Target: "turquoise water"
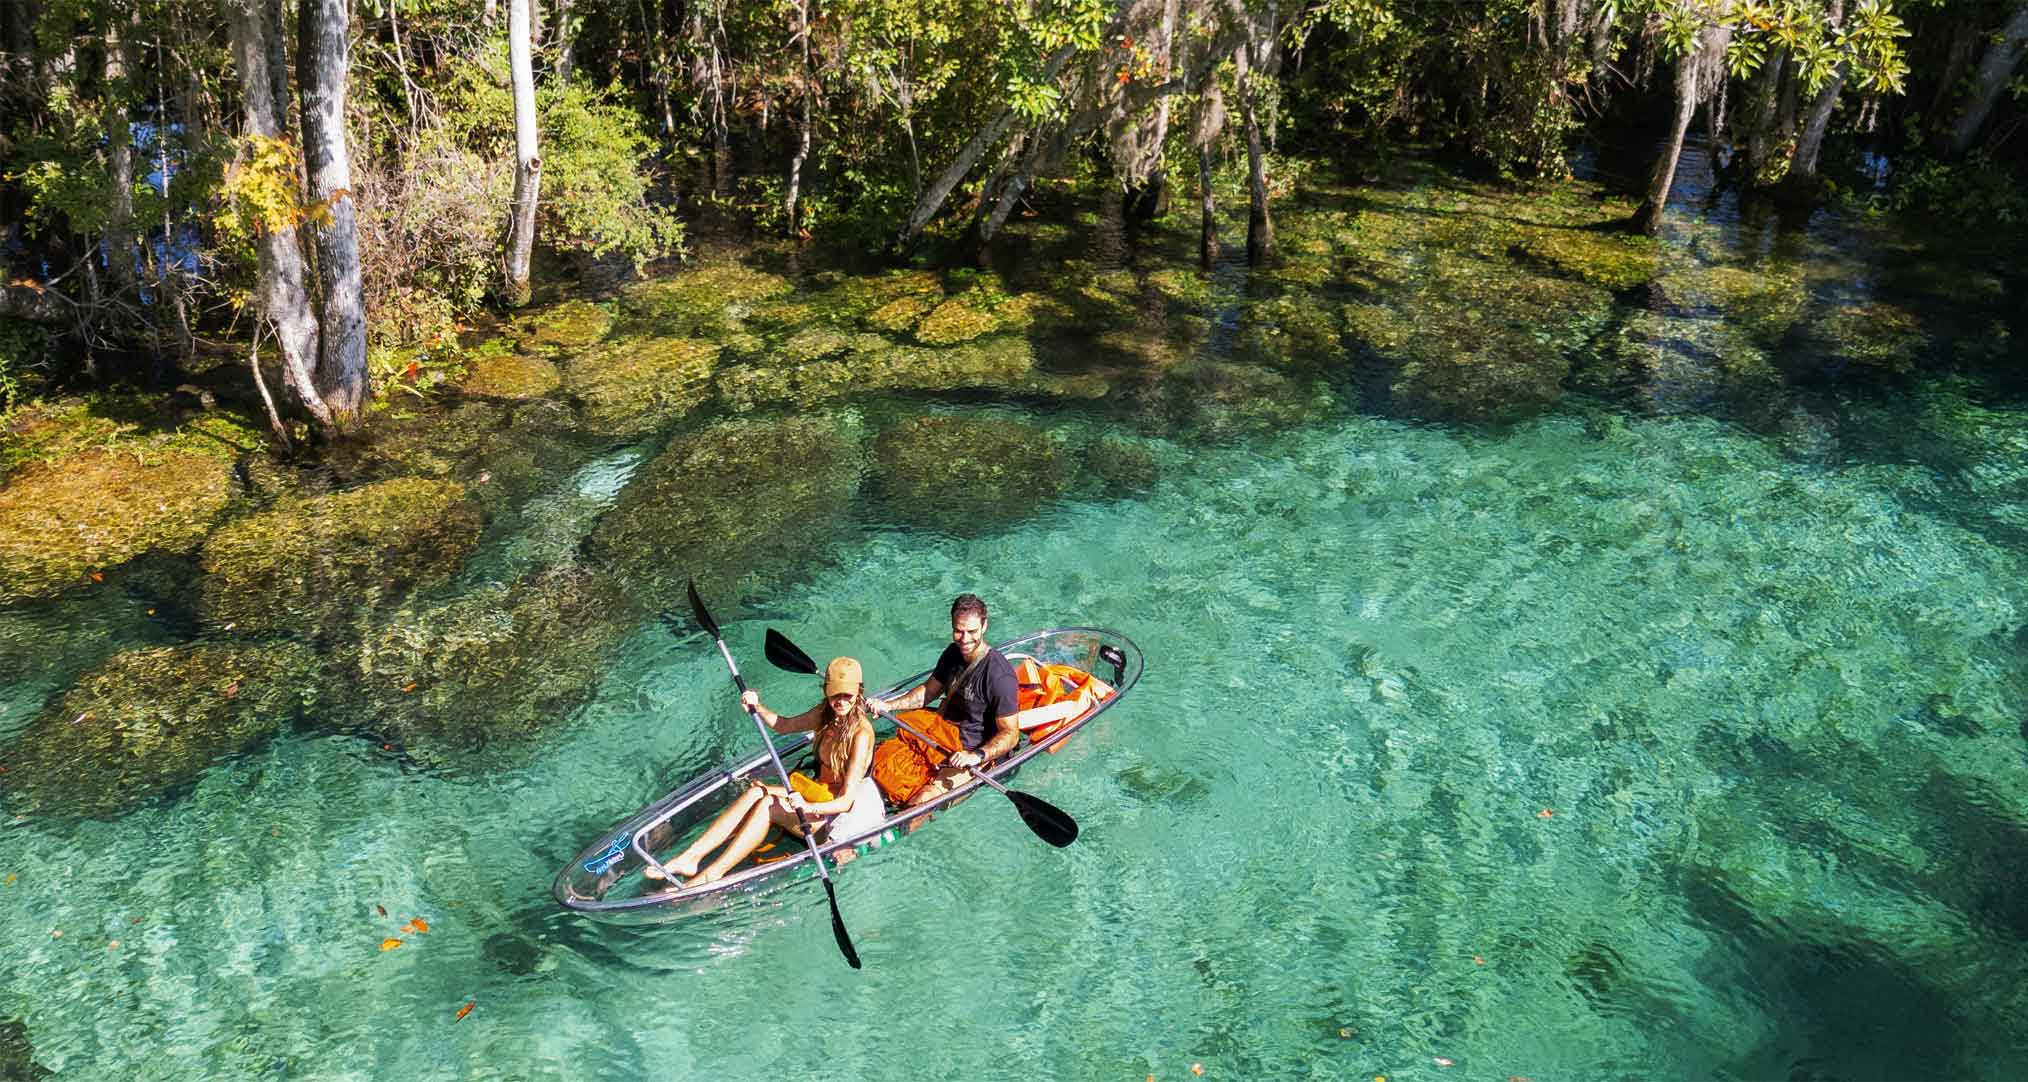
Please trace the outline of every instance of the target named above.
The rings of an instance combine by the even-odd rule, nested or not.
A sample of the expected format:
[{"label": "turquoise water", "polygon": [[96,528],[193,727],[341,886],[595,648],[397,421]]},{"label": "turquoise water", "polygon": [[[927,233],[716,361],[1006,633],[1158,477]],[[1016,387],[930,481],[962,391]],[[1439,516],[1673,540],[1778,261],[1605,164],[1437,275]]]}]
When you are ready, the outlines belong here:
[{"label": "turquoise water", "polygon": [[[0,840],[0,923],[9,939],[0,1013],[20,1016],[38,1062],[62,1078],[1160,1078],[1468,1079],[2028,1077],[2028,889],[2018,869],[2028,830],[2024,553],[2018,537],[2021,415],[1935,385],[1910,404],[1851,409],[1846,445],[1955,447],[1929,456],[1828,454],[1694,415],[1626,419],[1573,406],[1503,432],[1446,432],[1348,412],[1274,438],[1210,449],[1149,440],[1164,476],[1142,499],[1059,503],[1008,530],[965,541],[867,525],[828,553],[833,565],[726,626],[733,649],[770,703],[788,705],[811,691],[761,661],[761,630],[776,625],[813,654],[857,653],[875,680],[924,668],[943,642],[949,597],[979,590],[1002,637],[1063,622],[1112,625],[1140,642],[1148,675],[1126,702],[1019,782],[1079,819],[1081,840],[1060,852],[1031,837],[1005,802],[986,795],[838,874],[839,902],[866,969],[842,964],[816,887],[776,895],[766,907],[649,931],[606,928],[560,914],[546,893],[555,870],[603,827],[693,773],[755,746],[709,642],[642,625],[582,716],[523,764],[481,773],[428,773],[357,737],[293,734],[208,770],[193,789],[108,822],[13,821]],[[639,459],[624,452],[597,462],[554,505],[582,518]],[[1985,424],[1977,445],[1945,445],[1939,419]]]}]

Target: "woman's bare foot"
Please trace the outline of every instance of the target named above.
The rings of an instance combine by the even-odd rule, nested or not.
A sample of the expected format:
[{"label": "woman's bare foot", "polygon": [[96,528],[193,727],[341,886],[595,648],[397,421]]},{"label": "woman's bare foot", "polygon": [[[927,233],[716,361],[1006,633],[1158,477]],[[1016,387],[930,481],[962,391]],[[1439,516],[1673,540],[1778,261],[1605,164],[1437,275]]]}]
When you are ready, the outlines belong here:
[{"label": "woman's bare foot", "polygon": [[688,878],[682,885],[686,888],[706,885],[723,877],[724,872],[714,868],[706,868]]}]

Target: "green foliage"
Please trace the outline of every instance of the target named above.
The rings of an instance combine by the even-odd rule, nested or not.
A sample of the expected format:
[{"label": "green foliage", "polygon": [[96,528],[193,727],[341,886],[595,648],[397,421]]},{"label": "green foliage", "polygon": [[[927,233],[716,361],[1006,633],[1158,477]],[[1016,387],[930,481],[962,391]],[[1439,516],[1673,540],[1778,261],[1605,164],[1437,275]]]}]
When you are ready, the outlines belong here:
[{"label": "green foliage", "polygon": [[48,334],[38,325],[16,320],[0,319],[0,426],[4,426],[26,399],[22,375],[32,367],[39,367],[45,363]]},{"label": "green foliage", "polygon": [[1976,151],[1960,162],[1950,162],[1918,157],[1903,162],[1886,194],[1869,196],[1863,204],[1875,210],[1929,214],[1967,225],[1994,224],[2014,227],[2028,222],[2028,192],[2019,180],[1982,151]]}]

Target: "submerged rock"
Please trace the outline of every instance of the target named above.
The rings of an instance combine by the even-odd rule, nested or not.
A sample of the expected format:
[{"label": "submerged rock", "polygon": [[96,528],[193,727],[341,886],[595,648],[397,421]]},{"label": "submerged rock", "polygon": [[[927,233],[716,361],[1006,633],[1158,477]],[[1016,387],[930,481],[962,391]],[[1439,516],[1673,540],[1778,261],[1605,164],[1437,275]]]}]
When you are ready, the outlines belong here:
[{"label": "submerged rock", "polygon": [[1066,491],[1072,479],[1070,454],[1047,432],[1018,422],[950,416],[931,416],[915,419],[884,431],[874,440],[873,456],[891,513],[903,520],[961,536],[980,533],[1025,519]]},{"label": "submerged rock", "polygon": [[944,346],[972,340],[995,330],[998,324],[992,312],[973,306],[963,297],[955,297],[944,301],[927,314],[915,328],[914,335],[918,341],[930,346]]},{"label": "submerged rock", "polygon": [[1759,344],[1769,347],[1778,346],[1791,328],[1802,318],[1810,296],[1801,270],[1790,265],[1771,263],[1748,267],[1693,262],[1670,270],[1655,282],[1662,296],[1677,314],[1718,318],[1742,328]]},{"label": "submerged rock", "polygon": [[424,761],[442,762],[479,749],[520,746],[564,723],[595,692],[616,644],[638,617],[625,595],[613,581],[576,568],[557,568],[510,585],[492,584],[450,602],[405,610],[370,633],[338,678],[364,695],[375,728]]},{"label": "submerged rock", "polygon": [[34,1061],[25,1024],[17,1018],[0,1021],[0,1080],[7,1082],[38,1082],[51,1076],[49,1071]]},{"label": "submerged rock", "polygon": [[1927,344],[1927,338],[1917,317],[1906,309],[1882,301],[1840,307],[1824,318],[1811,322],[1811,336],[1831,358],[1894,374],[1906,374],[1914,369]]},{"label": "submerged rock", "polygon": [[573,299],[525,317],[516,324],[522,333],[521,344],[523,349],[541,353],[556,352],[571,353],[593,345],[605,337],[613,323],[612,316],[601,306],[585,299]]},{"label": "submerged rock", "polygon": [[714,343],[690,338],[645,338],[615,343],[572,360],[564,370],[564,387],[581,402],[585,428],[618,438],[647,434],[691,412],[709,398],[721,348]]},{"label": "submerged rock", "polygon": [[786,357],[728,368],[719,374],[717,384],[720,396],[735,412],[747,412],[763,406],[803,404],[858,394],[901,391],[939,391],[986,388],[1076,396],[1076,388],[1036,374],[1034,350],[1024,337],[999,335],[944,349],[892,345],[877,336],[856,336],[849,342],[847,355],[797,364]]},{"label": "submerged rock", "polygon": [[738,330],[763,302],[790,293],[794,288],[786,278],[733,263],[702,265],[667,278],[642,283],[628,290],[621,300],[633,323],[656,335],[691,337],[717,337]]},{"label": "submerged rock", "polygon": [[557,366],[548,361],[520,354],[507,354],[479,358],[472,363],[459,385],[466,394],[505,399],[527,399],[544,397],[561,386],[562,378]]},{"label": "submerged rock", "polygon": [[1157,421],[1156,430],[1195,438],[1219,440],[1286,429],[1318,420],[1332,405],[1328,389],[1319,381],[1298,379],[1256,366],[1194,358],[1172,367],[1147,399]]},{"label": "submerged rock", "polygon": [[203,547],[202,613],[213,622],[243,632],[290,630],[323,637],[338,635],[343,627],[380,609],[404,603],[413,592],[449,579],[477,543],[481,518],[458,483],[404,477],[298,502],[229,523],[213,534]]},{"label": "submerged rock", "polygon": [[91,575],[151,551],[188,552],[199,543],[234,495],[231,460],[137,444],[128,449],[86,452],[24,466],[10,473],[0,491],[0,603],[47,597],[91,584]]},{"label": "submerged rock", "polygon": [[315,700],[317,658],[309,648],[295,643],[202,643],[126,651],[111,657],[44,709],[9,752],[5,789],[22,806],[43,813],[93,817],[110,816],[140,800],[189,781],[218,758],[245,750],[300,716]]},{"label": "submerged rock", "polygon": [[780,420],[735,419],[677,436],[661,454],[635,472],[612,509],[602,517],[585,546],[594,565],[614,573],[630,594],[651,609],[684,604],[686,582],[693,577],[716,597],[744,596],[757,582],[777,579],[810,563],[833,541],[859,482],[861,452],[857,444],[835,420],[815,414]]}]

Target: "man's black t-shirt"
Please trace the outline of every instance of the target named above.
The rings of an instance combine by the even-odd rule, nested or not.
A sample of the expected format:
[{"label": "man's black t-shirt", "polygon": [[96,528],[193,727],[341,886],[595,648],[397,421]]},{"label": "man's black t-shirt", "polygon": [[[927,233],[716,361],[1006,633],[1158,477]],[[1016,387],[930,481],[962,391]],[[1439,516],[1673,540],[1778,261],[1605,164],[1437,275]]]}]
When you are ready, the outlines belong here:
[{"label": "man's black t-shirt", "polygon": [[938,713],[954,723],[959,730],[966,750],[976,751],[987,742],[996,730],[994,718],[1016,713],[1018,706],[1018,684],[1012,665],[998,650],[992,650],[965,681],[964,687],[952,687],[952,683],[968,665],[954,642],[945,648],[937,662],[931,676],[946,688]]}]

